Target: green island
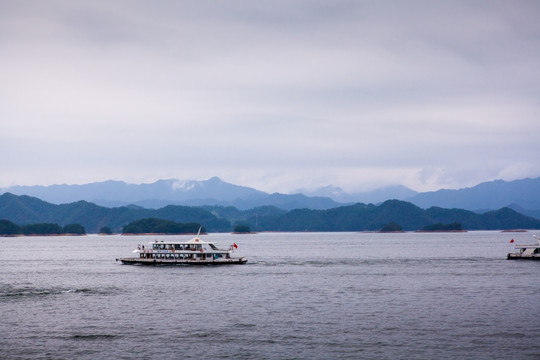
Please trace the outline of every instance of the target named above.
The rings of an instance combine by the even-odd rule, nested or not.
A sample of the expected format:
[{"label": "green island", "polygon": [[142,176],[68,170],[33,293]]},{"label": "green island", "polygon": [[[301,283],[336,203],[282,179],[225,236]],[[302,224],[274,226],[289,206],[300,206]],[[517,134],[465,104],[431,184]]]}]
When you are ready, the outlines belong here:
[{"label": "green island", "polygon": [[252,233],[250,227],[247,225],[236,225],[233,230],[233,233],[236,234],[248,234]]},{"label": "green island", "polygon": [[68,224],[63,227],[55,223],[41,223],[29,224],[20,226],[8,220],[0,220],[0,235],[7,236],[19,236],[23,235],[27,236],[32,235],[86,235],[86,230],[81,224]]},{"label": "green island", "polygon": [[394,222],[390,222],[382,227],[379,231],[379,232],[384,233],[403,232],[403,231],[402,227],[398,224]]},{"label": "green island", "polygon": [[112,235],[114,234],[112,230],[109,226],[102,226],[99,231],[99,235]]},{"label": "green island", "polygon": [[461,232],[465,231],[463,228],[462,224],[455,222],[454,223],[446,224],[438,223],[430,225],[425,226],[418,232]]}]

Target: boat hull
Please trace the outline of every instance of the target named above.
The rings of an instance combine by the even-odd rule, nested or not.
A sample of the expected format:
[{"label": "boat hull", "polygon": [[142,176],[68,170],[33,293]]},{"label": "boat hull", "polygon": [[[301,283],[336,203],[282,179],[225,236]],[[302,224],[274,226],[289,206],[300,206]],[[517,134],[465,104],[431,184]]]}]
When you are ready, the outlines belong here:
[{"label": "boat hull", "polygon": [[145,265],[218,265],[239,264],[243,264],[247,263],[247,259],[244,257],[239,258],[225,259],[211,260],[213,259],[203,260],[181,260],[173,259],[175,260],[155,259],[131,258],[123,258],[117,259],[115,260],[127,265],[138,265],[136,264]]},{"label": "boat hull", "polygon": [[540,260],[540,256],[528,255],[523,256],[522,254],[514,253],[508,253],[507,258],[507,260]]}]

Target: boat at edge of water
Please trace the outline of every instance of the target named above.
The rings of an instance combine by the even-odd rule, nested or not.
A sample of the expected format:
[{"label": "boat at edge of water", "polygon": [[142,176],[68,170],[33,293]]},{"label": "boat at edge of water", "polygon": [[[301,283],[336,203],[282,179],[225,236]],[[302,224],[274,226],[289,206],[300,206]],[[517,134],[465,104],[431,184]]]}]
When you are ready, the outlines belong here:
[{"label": "boat at edge of water", "polygon": [[152,265],[210,265],[233,264],[243,264],[247,263],[247,258],[243,257],[235,257],[231,256],[238,246],[234,243],[227,249],[220,249],[215,246],[213,242],[207,242],[199,239],[199,232],[196,237],[188,241],[158,241],[150,242],[147,247],[139,245],[133,252],[139,254],[138,257],[117,258],[116,261],[120,261],[124,264],[135,265],[133,264]]},{"label": "boat at edge of water", "polygon": [[[507,259],[510,260],[524,259],[529,260],[540,260],[540,239],[535,235],[532,236],[539,242],[536,244],[514,244],[516,250],[519,249],[519,252],[509,253],[507,255]],[[510,241],[513,242],[513,239]]]}]

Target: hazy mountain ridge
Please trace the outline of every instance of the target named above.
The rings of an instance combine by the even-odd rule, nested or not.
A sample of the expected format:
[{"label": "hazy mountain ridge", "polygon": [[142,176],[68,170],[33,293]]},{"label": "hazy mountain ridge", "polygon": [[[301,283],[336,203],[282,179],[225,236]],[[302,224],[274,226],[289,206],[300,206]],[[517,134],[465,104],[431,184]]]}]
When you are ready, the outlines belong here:
[{"label": "hazy mountain ridge", "polygon": [[144,184],[132,184],[121,181],[115,181],[111,180],[80,185],[75,185],[25,186],[14,186],[1,190],[18,195],[30,195],[52,203],[59,204],[81,200],[92,201],[104,201],[117,202],[129,204],[152,200],[183,201],[202,199],[215,199],[221,201],[230,201],[247,196],[264,197],[266,193],[247,187],[226,183],[216,177],[203,181],[180,181],[175,179],[159,180],[153,183]]},{"label": "hazy mountain ridge", "polygon": [[349,193],[345,192],[341,188],[330,185],[312,191],[302,190],[298,191],[309,196],[318,196],[327,197],[337,202],[344,203],[364,203],[368,204],[370,203],[377,204],[392,199],[403,200],[414,196],[419,193],[405,186],[399,185],[387,186],[372,190],[363,192]]},{"label": "hazy mountain ridge", "polygon": [[220,206],[233,206],[242,210],[269,205],[285,210],[290,210],[302,208],[324,210],[355,203],[378,204],[390,199],[404,200],[425,209],[433,206],[447,208],[456,208],[483,212],[508,206],[524,214],[536,217],[540,216],[540,178],[515,180],[510,182],[499,180],[479,184],[473,187],[455,190],[443,189],[437,191],[418,193],[404,186],[399,185],[380,188],[372,191],[348,194],[338,187],[329,185],[314,191],[292,194],[271,194],[248,187],[231,184],[223,181],[217,177],[202,181],[168,179],[146,184],[131,184],[120,181],[109,181],[79,185],[23,186],[15,186],[4,189],[0,192],[8,192],[18,195],[30,195],[54,204],[63,204],[83,200],[107,207],[119,207],[132,204],[151,209],[158,209],[168,205],[193,206],[215,205]]},{"label": "hazy mountain ridge", "polygon": [[473,187],[455,190],[443,189],[437,191],[420,193],[412,197],[403,199],[423,208],[428,208],[432,206],[437,206],[445,208],[458,208],[476,211],[482,209],[498,209],[505,206],[516,205],[521,208],[529,210],[533,210],[540,209],[540,178],[531,179],[527,178],[508,182],[501,180],[481,183]]},{"label": "hazy mountain ridge", "polygon": [[165,180],[159,180],[153,183],[136,185],[118,181],[109,181],[79,185],[22,186],[18,186],[2,189],[2,193],[7,192],[17,195],[29,195],[54,204],[63,204],[83,200],[107,207],[119,207],[131,204],[153,209],[158,209],[168,205],[191,206],[216,205],[225,206],[234,206],[240,209],[248,209],[261,206],[270,205],[286,210],[297,208],[326,209],[343,205],[328,198],[318,197],[309,197],[302,194],[270,194],[248,187],[231,184],[223,181],[217,177],[202,181],[195,181],[191,180],[181,181],[173,179]]}]

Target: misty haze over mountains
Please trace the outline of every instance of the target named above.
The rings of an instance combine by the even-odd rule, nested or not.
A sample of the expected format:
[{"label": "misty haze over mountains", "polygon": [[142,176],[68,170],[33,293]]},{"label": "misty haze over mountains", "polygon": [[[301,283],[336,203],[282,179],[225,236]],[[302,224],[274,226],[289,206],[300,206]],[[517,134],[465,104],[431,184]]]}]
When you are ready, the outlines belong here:
[{"label": "misty haze over mountains", "polygon": [[189,205],[193,206],[208,205],[235,206],[239,209],[248,209],[260,206],[270,205],[286,210],[301,208],[318,209],[328,209],[352,203],[371,203],[376,204],[391,199],[404,200],[423,208],[428,208],[434,206],[446,208],[457,208],[475,211],[492,210],[507,206],[525,214],[538,217],[540,206],[540,178],[516,180],[510,182],[499,180],[482,183],[473,187],[456,190],[443,189],[438,191],[418,193],[404,186],[400,185],[382,188],[367,192],[350,194],[337,187],[329,186],[314,191],[295,194],[271,194],[248,187],[231,184],[223,181],[217,177],[202,181],[187,180],[181,181],[175,179],[161,180],[148,184],[131,184],[120,181],[109,181],[78,185],[24,186],[15,186],[2,189],[0,193],[8,192],[18,195],[29,195],[56,204],[61,204],[84,200],[106,207],[114,207],[132,204],[155,209],[168,205]]}]

